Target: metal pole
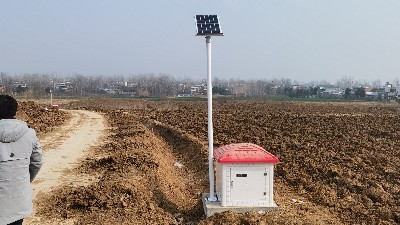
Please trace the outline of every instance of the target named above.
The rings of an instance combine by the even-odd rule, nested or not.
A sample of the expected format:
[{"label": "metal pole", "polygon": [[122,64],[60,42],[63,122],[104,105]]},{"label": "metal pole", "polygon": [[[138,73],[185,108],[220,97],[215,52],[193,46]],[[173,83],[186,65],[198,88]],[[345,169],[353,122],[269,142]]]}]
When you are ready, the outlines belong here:
[{"label": "metal pole", "polygon": [[50,98],[51,96],[50,102],[50,106],[53,106],[53,99],[52,92],[50,89]]},{"label": "metal pole", "polygon": [[208,109],[208,128],[209,160],[209,173],[210,191],[210,195],[208,199],[210,201],[216,201],[215,195],[214,192],[214,178],[213,157],[213,133],[212,112],[212,89],[211,68],[211,36],[206,36],[207,58],[207,87]]}]

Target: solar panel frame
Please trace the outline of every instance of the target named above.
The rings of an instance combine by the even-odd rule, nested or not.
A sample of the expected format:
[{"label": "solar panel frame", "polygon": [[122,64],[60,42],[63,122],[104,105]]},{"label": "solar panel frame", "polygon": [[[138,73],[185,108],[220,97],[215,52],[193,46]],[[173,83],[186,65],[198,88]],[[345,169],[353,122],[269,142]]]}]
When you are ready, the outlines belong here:
[{"label": "solar panel frame", "polygon": [[224,35],[221,29],[221,26],[219,22],[219,16],[217,15],[197,15],[195,16],[194,16],[196,23],[196,36],[222,36]]}]

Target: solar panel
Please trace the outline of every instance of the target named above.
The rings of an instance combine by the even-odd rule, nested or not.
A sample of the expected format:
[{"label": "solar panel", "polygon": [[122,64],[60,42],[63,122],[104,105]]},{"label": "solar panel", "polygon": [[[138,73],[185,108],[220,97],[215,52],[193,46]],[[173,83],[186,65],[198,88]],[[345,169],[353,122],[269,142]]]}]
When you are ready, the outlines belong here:
[{"label": "solar panel", "polygon": [[197,15],[195,16],[196,22],[196,35],[199,36],[223,36],[219,22],[219,18],[218,15]]}]

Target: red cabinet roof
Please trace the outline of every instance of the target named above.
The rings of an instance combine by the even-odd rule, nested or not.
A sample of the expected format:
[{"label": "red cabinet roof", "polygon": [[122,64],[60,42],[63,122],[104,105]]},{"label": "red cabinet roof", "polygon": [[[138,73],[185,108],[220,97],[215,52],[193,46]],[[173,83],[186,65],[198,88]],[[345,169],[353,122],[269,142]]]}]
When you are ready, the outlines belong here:
[{"label": "red cabinet roof", "polygon": [[268,152],[260,146],[250,143],[240,143],[236,144],[230,144],[219,147],[214,150],[213,158],[219,163],[273,163],[275,164],[279,162],[279,159],[275,156]]}]

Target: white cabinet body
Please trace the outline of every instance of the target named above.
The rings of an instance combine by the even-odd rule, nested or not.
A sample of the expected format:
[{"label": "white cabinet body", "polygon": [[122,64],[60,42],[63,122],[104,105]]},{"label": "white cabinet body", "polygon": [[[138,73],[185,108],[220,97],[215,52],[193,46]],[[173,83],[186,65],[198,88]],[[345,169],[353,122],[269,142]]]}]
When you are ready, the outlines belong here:
[{"label": "white cabinet body", "polygon": [[216,189],[218,198],[221,202],[221,206],[262,206],[271,207],[275,205],[273,198],[273,169],[274,165],[273,163],[267,164],[221,164],[217,163],[216,168]]}]

